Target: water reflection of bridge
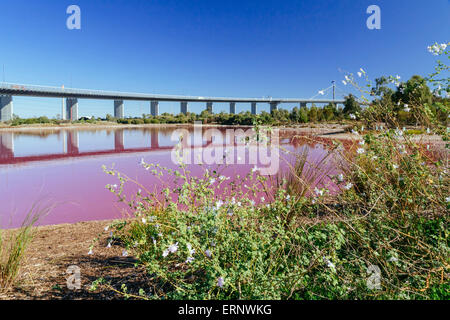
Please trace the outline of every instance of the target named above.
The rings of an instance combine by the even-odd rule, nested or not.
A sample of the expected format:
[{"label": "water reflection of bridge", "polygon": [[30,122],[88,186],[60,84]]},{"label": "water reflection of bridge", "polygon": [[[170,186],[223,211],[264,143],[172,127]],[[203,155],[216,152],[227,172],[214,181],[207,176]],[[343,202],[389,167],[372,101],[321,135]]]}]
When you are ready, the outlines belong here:
[{"label": "water reflection of bridge", "polygon": [[159,135],[157,130],[152,130],[150,133],[150,147],[126,148],[125,143],[125,130],[114,130],[114,149],[99,150],[93,151],[84,151],[80,152],[79,131],[76,130],[70,131],[61,130],[59,134],[62,136],[62,148],[61,153],[56,153],[39,155],[21,156],[16,156],[14,143],[15,133],[13,132],[6,132],[0,133],[0,164],[6,164],[21,163],[33,161],[42,161],[66,158],[84,157],[88,156],[113,154],[122,153],[128,153],[145,152],[171,150],[174,146],[160,146],[159,141]]}]

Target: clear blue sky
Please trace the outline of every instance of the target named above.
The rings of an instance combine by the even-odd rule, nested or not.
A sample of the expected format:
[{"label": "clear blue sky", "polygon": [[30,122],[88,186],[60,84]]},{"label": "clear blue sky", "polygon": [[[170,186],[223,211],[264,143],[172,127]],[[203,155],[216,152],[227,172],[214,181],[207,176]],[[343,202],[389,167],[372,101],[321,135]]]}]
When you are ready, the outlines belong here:
[{"label": "clear blue sky", "polygon": [[[227,1],[199,0],[110,0],[106,1],[88,0],[55,1],[1,0],[0,5],[0,74],[3,81],[2,65],[4,65],[6,82],[111,90],[166,94],[213,96],[259,97],[266,96],[311,98],[320,89],[328,87],[334,78],[343,89],[341,69],[355,73],[362,66],[373,78],[382,75],[400,74],[404,80],[415,74],[427,75],[432,71],[435,59],[425,48],[433,42],[449,42],[450,18],[450,0],[312,0],[298,1],[282,0]],[[52,117],[60,113],[61,99],[14,98],[15,113],[23,117],[44,114]],[[80,101],[80,116],[101,116],[113,112],[112,101]],[[76,3],[81,9],[82,30],[67,30],[66,25],[66,7]],[[372,3],[381,7],[381,30],[368,30],[366,9]],[[126,102],[126,116],[149,113],[148,103]],[[161,104],[161,111],[179,112],[179,105]],[[193,105],[191,111],[200,111],[205,106]],[[238,111],[248,110],[250,106],[238,105]],[[218,106],[219,111],[227,106]]]}]

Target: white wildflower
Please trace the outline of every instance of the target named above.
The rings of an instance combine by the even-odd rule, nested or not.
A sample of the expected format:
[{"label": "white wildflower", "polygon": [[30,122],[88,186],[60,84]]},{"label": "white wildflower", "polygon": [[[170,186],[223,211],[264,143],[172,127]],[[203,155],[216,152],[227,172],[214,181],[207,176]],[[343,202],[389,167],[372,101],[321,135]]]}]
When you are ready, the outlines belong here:
[{"label": "white wildflower", "polygon": [[397,262],[398,260],[399,259],[395,257],[391,257],[391,259],[390,257],[388,261],[391,262]]},{"label": "white wildflower", "polygon": [[223,287],[225,282],[223,277],[219,277],[217,280],[217,286],[221,288]]},{"label": "white wildflower", "polygon": [[357,151],[358,154],[362,154],[366,152],[365,151],[363,148],[358,148]]},{"label": "white wildflower", "polygon": [[217,209],[220,209],[224,204],[225,203],[221,200],[220,200],[215,203],[217,204],[215,204]]},{"label": "white wildflower", "polygon": [[178,248],[178,242],[177,242],[174,244],[170,245],[168,249],[170,253],[174,253],[177,252]]},{"label": "white wildflower", "polygon": [[317,196],[322,196],[323,194],[323,190],[321,190],[316,187],[315,187],[314,191]]},{"label": "white wildflower", "polygon": [[346,190],[350,190],[353,186],[353,184],[351,183],[349,183],[345,185],[344,188]]},{"label": "white wildflower", "polygon": [[195,253],[195,249],[193,249],[190,243],[188,243],[186,244],[189,254],[189,255],[193,255]]},{"label": "white wildflower", "polygon": [[334,269],[335,267],[335,265],[328,259],[324,257],[323,259],[324,261],[327,265],[327,267]]}]

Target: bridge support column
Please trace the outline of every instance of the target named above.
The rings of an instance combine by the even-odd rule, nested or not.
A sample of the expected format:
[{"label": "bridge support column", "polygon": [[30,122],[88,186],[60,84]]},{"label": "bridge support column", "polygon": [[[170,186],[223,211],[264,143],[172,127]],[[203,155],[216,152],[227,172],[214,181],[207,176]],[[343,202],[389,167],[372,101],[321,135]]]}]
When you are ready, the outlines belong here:
[{"label": "bridge support column", "polygon": [[70,131],[68,132],[67,143],[67,153],[70,154],[78,154],[79,152],[79,136],[78,131]]},{"label": "bridge support column", "polygon": [[188,110],[188,102],[181,102],[180,105],[180,112],[184,114],[187,114]]},{"label": "bridge support column", "polygon": [[159,114],[159,101],[151,101],[151,115],[154,116],[158,116]]},{"label": "bridge support column", "polygon": [[275,111],[273,110],[278,110],[278,104],[280,103],[276,102],[271,102],[270,105],[270,112]]},{"label": "bridge support column", "polygon": [[14,157],[14,133],[3,132],[5,133],[0,133],[0,159],[10,159]]},{"label": "bridge support column", "polygon": [[13,103],[12,96],[10,95],[0,95],[0,122],[8,121],[12,120],[13,116]]},{"label": "bridge support column", "polygon": [[257,104],[256,102],[252,102],[251,105],[251,114],[256,115],[257,113]]},{"label": "bridge support column", "polygon": [[69,120],[74,121],[78,120],[78,99],[74,98],[67,98],[66,101],[66,109],[65,120]]},{"label": "bridge support column", "polygon": [[234,102],[230,102],[230,114],[236,114],[236,103]]},{"label": "bridge support column", "polygon": [[124,118],[124,104],[123,100],[115,100],[114,103],[114,117],[118,119],[120,119]]},{"label": "bridge support column", "polygon": [[124,149],[124,130],[115,130],[114,133],[114,143],[115,151],[123,151]]},{"label": "bridge support column", "polygon": [[212,114],[213,112],[213,102],[207,102],[206,106],[206,110],[210,113]]}]

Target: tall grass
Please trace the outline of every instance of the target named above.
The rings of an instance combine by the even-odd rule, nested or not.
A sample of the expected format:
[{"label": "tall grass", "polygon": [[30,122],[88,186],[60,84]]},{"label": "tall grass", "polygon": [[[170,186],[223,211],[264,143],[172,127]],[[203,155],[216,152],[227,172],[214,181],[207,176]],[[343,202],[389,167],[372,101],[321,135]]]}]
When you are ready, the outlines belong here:
[{"label": "tall grass", "polygon": [[33,237],[33,228],[39,219],[49,213],[53,207],[49,206],[42,208],[37,205],[34,205],[27,214],[20,228],[13,230],[0,230],[0,293],[8,291],[16,282],[25,256],[26,251]]}]

